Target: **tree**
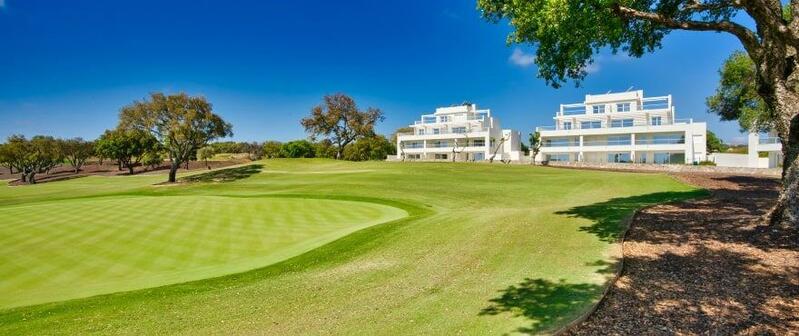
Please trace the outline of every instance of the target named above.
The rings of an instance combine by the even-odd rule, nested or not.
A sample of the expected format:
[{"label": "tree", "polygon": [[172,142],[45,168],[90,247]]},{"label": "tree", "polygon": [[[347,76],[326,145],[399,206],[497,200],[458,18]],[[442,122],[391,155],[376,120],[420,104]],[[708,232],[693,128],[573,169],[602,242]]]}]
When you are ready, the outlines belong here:
[{"label": "tree", "polygon": [[114,129],[116,130],[107,130],[98,139],[95,144],[95,151],[106,158],[112,158],[118,161],[120,165],[128,169],[129,174],[133,174],[135,166],[141,162],[146,153],[156,151],[160,148],[157,139],[146,131],[139,130]]},{"label": "tree", "polygon": [[706,137],[706,146],[709,153],[721,152],[725,151],[727,147],[721,139],[716,136],[716,134],[708,130]]},{"label": "tree", "polygon": [[395,153],[395,146],[385,137],[381,135],[370,136],[359,139],[354,143],[346,148],[343,156],[345,160],[356,161],[379,160],[385,160],[388,155],[393,155]]},{"label": "tree", "polygon": [[36,183],[35,175],[41,173],[45,173],[62,162],[63,157],[58,149],[57,139],[49,136],[35,136],[29,140],[20,135],[14,135],[9,137],[7,142],[3,147],[4,160],[8,160],[11,165],[15,166],[20,174],[20,181],[32,184]]},{"label": "tree", "polygon": [[203,160],[210,171],[211,168],[209,164],[208,165],[208,160],[213,158],[216,153],[215,152],[214,148],[210,146],[206,146],[197,150],[197,154],[196,155],[199,160]]},{"label": "tree", "polygon": [[[758,94],[764,101],[774,122],[774,128],[782,141],[784,158],[782,189],[776,205],[770,213],[770,223],[799,224],[799,84],[799,67],[795,55],[799,47],[799,0],[791,0],[789,8],[783,8],[780,1],[772,0],[755,1],[741,0],[584,0],[566,1],[478,0],[478,6],[486,19],[495,23],[507,18],[515,30],[507,37],[509,43],[532,43],[536,45],[535,62],[538,66],[538,75],[553,87],[558,87],[569,78],[580,82],[587,74],[586,67],[593,62],[594,54],[607,47],[614,53],[621,50],[633,57],[639,57],[660,47],[664,37],[673,30],[708,31],[727,33],[738,39],[755,65],[755,82]],[[749,16],[754,22],[757,29],[753,30],[735,21],[735,16]]]},{"label": "tree", "polygon": [[92,142],[86,141],[79,137],[77,138],[67,139],[58,141],[58,146],[61,153],[65,159],[73,168],[75,173],[78,173],[87,160],[94,154],[94,145]]},{"label": "tree", "polygon": [[328,139],[324,139],[315,143],[315,158],[324,158],[335,159],[337,152],[336,146]]},{"label": "tree", "polygon": [[507,139],[504,135],[503,135],[497,143],[493,137],[491,138],[491,142],[492,144],[496,142],[496,145],[489,160],[490,163],[494,163],[493,162],[499,150]]},{"label": "tree", "polygon": [[709,112],[719,115],[721,120],[727,121],[738,120],[741,132],[767,132],[774,128],[774,122],[771,118],[772,113],[768,109],[763,99],[758,93],[756,78],[756,68],[750,57],[745,53],[738,51],[732,54],[724,63],[719,71],[720,78],[718,86],[714,95],[706,99],[706,104]]},{"label": "tree", "polygon": [[149,169],[155,169],[163,163],[164,159],[163,155],[159,145],[159,150],[151,150],[146,152],[142,155],[141,164]]},{"label": "tree", "polygon": [[142,101],[135,101],[131,104],[122,108],[120,115],[120,128],[144,131],[153,135],[161,144],[169,156],[171,163],[168,182],[176,182],[176,173],[182,162],[188,162],[198,149],[206,145],[209,141],[232,135],[232,126],[217,115],[213,113],[212,105],[203,97],[191,97],[184,93],[168,96],[161,93],[152,93],[149,98]]},{"label": "tree", "polygon": [[266,141],[262,146],[262,150],[265,157],[268,158],[276,158],[280,157],[280,150],[282,145],[280,142],[276,141]]},{"label": "tree", "polygon": [[379,109],[369,107],[364,111],[359,110],[354,100],[346,94],[326,95],[323,99],[323,104],[312,108],[310,116],[301,120],[301,124],[314,140],[318,136],[324,136],[336,145],[336,159],[341,159],[346,146],[357,139],[374,135],[374,125],[383,120],[384,116]]},{"label": "tree", "polygon": [[313,143],[307,140],[294,140],[296,141],[291,141],[284,144],[281,147],[280,153],[281,157],[290,158],[310,158],[314,157],[315,149]]},{"label": "tree", "polygon": [[541,145],[542,145],[540,137],[540,133],[539,131],[535,131],[535,132],[529,134],[530,147],[531,163],[531,164],[535,165],[535,159],[538,154],[540,151]]}]

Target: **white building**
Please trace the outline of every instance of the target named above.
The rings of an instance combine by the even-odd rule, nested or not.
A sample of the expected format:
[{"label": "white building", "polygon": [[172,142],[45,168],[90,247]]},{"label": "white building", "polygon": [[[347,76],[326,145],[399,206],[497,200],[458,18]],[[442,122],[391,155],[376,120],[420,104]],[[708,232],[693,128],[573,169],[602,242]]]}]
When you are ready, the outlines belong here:
[{"label": "white building", "polygon": [[767,168],[777,168],[781,167],[783,158],[781,140],[772,132],[767,134],[749,133],[748,138],[748,150],[747,154],[728,153],[716,153],[710,154],[708,160],[715,162],[717,166],[728,167]]},{"label": "white building", "polygon": [[397,135],[398,160],[404,155],[405,160],[452,160],[454,155],[455,161],[477,161],[488,160],[496,152],[495,160],[520,160],[523,156],[520,150],[520,135],[517,131],[501,129],[499,122],[488,109],[479,110],[476,104],[467,103],[462,105],[436,108],[435,113],[423,115],[410,126],[414,131],[407,133],[401,133]]},{"label": "white building", "polygon": [[671,96],[653,97],[644,97],[642,90],[596,95],[586,95],[584,103],[562,104],[554,119],[556,125],[536,128],[540,133],[542,146],[536,161],[622,162],[689,164],[706,160],[706,124],[702,122],[694,122],[690,119],[677,119]]}]

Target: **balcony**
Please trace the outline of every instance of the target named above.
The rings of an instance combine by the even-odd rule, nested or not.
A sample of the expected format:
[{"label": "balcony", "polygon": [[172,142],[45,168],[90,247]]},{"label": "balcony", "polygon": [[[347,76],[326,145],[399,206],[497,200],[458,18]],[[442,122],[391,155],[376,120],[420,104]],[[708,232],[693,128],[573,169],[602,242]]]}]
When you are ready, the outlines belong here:
[{"label": "balcony", "polygon": [[[626,124],[616,125],[610,124],[603,120],[603,121],[596,120],[592,123],[586,124],[585,128],[580,122],[574,123],[569,127],[564,127],[563,125],[541,126],[536,128],[536,131],[562,131],[588,129],[614,129],[634,127],[653,127],[688,124],[692,123],[692,119],[676,119],[670,123],[668,121],[664,120],[659,123],[652,123],[651,120],[649,122],[642,120],[634,120],[632,124]],[[597,121],[599,124],[597,127]]]}]

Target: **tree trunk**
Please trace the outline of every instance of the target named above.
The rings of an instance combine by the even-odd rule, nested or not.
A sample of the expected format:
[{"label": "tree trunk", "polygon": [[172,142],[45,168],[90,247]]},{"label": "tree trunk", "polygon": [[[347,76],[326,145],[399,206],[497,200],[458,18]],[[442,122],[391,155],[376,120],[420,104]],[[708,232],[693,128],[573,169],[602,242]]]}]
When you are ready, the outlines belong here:
[{"label": "tree trunk", "polygon": [[21,182],[26,183],[27,181],[27,172],[23,170],[20,173],[20,178]]},{"label": "tree trunk", "polygon": [[133,175],[134,173],[134,168],[133,164],[128,164],[127,166],[129,173],[129,175]]},{"label": "tree trunk", "polygon": [[180,165],[180,162],[179,162],[174,159],[173,160],[170,166],[170,170],[168,180],[169,183],[173,183],[176,182],[176,173]]},{"label": "tree trunk", "polygon": [[30,184],[34,184],[36,183],[35,176],[36,172],[34,171],[32,171],[28,173],[27,182]]},{"label": "tree trunk", "polygon": [[799,225],[799,111],[799,93],[793,92],[783,85],[777,85],[773,101],[775,116],[777,117],[776,128],[782,143],[783,162],[782,183],[782,189],[776,204],[769,214],[769,222],[773,225]]}]

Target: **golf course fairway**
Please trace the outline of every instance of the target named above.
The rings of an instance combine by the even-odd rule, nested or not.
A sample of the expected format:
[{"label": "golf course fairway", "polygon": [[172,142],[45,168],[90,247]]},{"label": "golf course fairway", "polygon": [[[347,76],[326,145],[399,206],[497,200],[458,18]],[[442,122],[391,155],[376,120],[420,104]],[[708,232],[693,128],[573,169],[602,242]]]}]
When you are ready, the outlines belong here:
[{"label": "golf course fairway", "polygon": [[666,175],[574,170],[522,165],[467,163],[355,162],[315,159],[272,159],[200,174],[183,174],[183,183],[164,186],[165,174],[118,177],[89,177],[29,186],[0,188],[0,335],[52,334],[259,334],[282,335],[336,334],[357,335],[392,334],[550,334],[586,311],[599,299],[619,262],[622,221],[642,206],[703,196],[706,192],[681,183]]}]

